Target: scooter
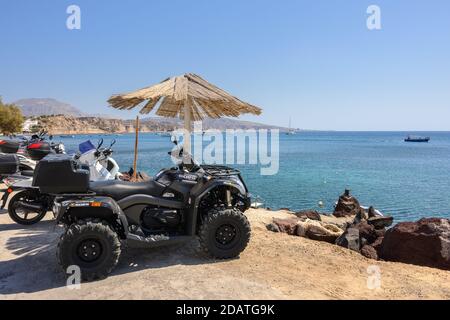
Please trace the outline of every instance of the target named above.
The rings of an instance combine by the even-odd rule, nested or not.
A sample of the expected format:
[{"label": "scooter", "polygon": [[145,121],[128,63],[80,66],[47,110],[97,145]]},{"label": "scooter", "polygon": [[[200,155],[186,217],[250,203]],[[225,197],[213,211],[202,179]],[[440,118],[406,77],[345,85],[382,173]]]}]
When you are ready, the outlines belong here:
[{"label": "scooter", "polygon": [[112,147],[116,142],[116,139],[113,140],[108,148],[101,148],[103,144],[103,139],[101,139],[96,147],[89,141],[82,143],[79,148],[82,153],[75,156],[81,163],[86,165],[89,167],[90,175],[90,179],[93,181],[100,181],[116,179],[120,179],[122,175],[119,170],[120,170],[119,166],[115,160],[112,157],[113,152]]},{"label": "scooter", "polygon": [[[36,223],[43,219],[48,211],[52,210],[54,196],[53,195],[40,192],[38,188],[34,187],[32,183],[33,173],[24,175],[24,172],[10,175],[2,180],[8,188],[4,190],[0,190],[4,192],[1,201],[1,208],[5,207],[10,195],[15,194],[10,200],[8,206],[8,212],[11,219],[17,223],[24,225],[31,225]],[[90,180],[101,181],[105,181],[121,177],[118,164],[111,156],[113,152],[112,147],[115,143],[115,139],[108,148],[101,148],[103,141],[102,139],[95,148],[90,141],[80,144],[80,153],[70,157],[79,163],[80,167],[90,172],[93,176]],[[2,167],[0,163],[0,174]]]},{"label": "scooter", "polygon": [[[14,140],[0,140],[0,155],[9,155],[14,154],[17,156],[19,163],[19,167],[18,171],[25,171],[34,170],[37,162],[48,154],[51,153],[55,153],[60,154],[65,153],[65,146],[61,143],[46,142],[45,139],[47,132],[42,130],[39,134],[34,134],[30,139]],[[53,139],[53,136],[48,136],[50,141]]]}]

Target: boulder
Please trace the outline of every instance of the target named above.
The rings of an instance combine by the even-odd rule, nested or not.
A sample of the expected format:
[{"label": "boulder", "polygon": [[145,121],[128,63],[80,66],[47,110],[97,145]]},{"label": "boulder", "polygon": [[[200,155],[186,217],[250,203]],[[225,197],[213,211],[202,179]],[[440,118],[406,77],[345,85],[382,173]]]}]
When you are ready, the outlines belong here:
[{"label": "boulder", "polygon": [[368,217],[370,218],[372,217],[376,217],[377,215],[374,207],[372,206],[370,206],[368,210]]},{"label": "boulder", "polygon": [[275,224],[278,228],[280,232],[289,234],[290,235],[295,235],[296,233],[297,225],[300,220],[299,219],[295,217],[296,218],[288,218],[284,219],[274,218],[273,220],[273,224]]},{"label": "boulder", "polygon": [[375,249],[377,253],[378,259],[381,257],[381,252],[382,244],[384,237],[385,236],[381,236],[377,238],[370,246],[374,248]]},{"label": "boulder", "polygon": [[361,254],[367,258],[375,260],[378,260],[378,255],[376,250],[373,246],[369,245],[365,245],[360,249]]},{"label": "boulder", "polygon": [[[349,190],[345,190],[344,194],[342,194],[339,198],[338,202],[333,213],[334,216],[338,217],[355,216],[358,214],[363,214],[365,213],[364,209],[362,209],[357,199],[350,195],[350,191]],[[363,211],[364,213],[360,212]]]},{"label": "boulder", "polygon": [[335,244],[349,249],[355,251],[359,252],[360,250],[360,240],[359,231],[357,228],[349,227],[341,236],[337,238]]},{"label": "boulder", "polygon": [[335,225],[341,229],[344,230],[355,221],[353,216],[343,217],[339,217],[339,218],[332,215],[329,216],[323,215],[321,217],[321,222],[328,224],[332,224]]},{"label": "boulder", "polygon": [[358,229],[360,238],[365,240],[366,245],[367,244],[371,244],[372,243],[379,237],[375,230],[374,226],[370,225],[367,221],[362,221],[358,223],[351,226],[351,228],[355,228]]},{"label": "boulder", "polygon": [[387,260],[439,268],[441,269],[450,270],[450,220],[437,218],[425,218],[415,222],[403,222],[399,223],[392,228],[386,231],[381,246],[381,253],[380,258]]},{"label": "boulder", "polygon": [[356,215],[354,219],[354,222],[358,223],[359,222],[367,220],[369,217],[368,213],[363,209],[361,209]]},{"label": "boulder", "polygon": [[390,216],[372,216],[374,217],[369,217],[369,219],[367,220],[369,224],[373,225],[375,228],[376,229],[381,229],[386,228],[392,225],[394,218]]},{"label": "boulder", "polygon": [[303,222],[299,222],[297,225],[296,232],[295,230],[295,235],[301,237],[306,237],[306,231],[307,233],[308,226],[307,224]]},{"label": "boulder", "polygon": [[333,225],[311,224],[310,224],[306,230],[305,234],[308,238],[313,240],[322,241],[334,244],[336,240],[343,232],[342,230],[337,227]]},{"label": "boulder", "polygon": [[314,220],[321,221],[321,217],[319,213],[317,211],[313,210],[306,210],[302,211],[299,211],[294,214],[299,218],[304,219],[309,219]]},{"label": "boulder", "polygon": [[274,232],[280,232],[280,229],[277,224],[273,223],[269,223],[271,224],[266,225],[267,230]]}]

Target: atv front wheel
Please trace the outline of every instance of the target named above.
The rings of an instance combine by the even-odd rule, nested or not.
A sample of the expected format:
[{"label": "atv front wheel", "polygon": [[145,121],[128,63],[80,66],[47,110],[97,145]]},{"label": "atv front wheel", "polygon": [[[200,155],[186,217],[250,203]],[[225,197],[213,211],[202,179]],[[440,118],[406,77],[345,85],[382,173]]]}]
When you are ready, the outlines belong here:
[{"label": "atv front wheel", "polygon": [[216,258],[223,259],[232,258],[238,256],[246,247],[250,239],[251,231],[249,223],[245,215],[239,210],[235,208],[230,209],[214,209],[209,212],[208,213],[200,227],[199,236],[200,244],[204,251]]},{"label": "atv front wheel", "polygon": [[14,195],[11,199],[8,204],[8,213],[11,219],[17,223],[23,225],[31,225],[36,223],[42,220],[46,214],[46,209],[30,209],[22,207],[19,203],[19,201],[26,203],[26,204],[37,205],[34,201],[37,200],[36,195],[31,192],[24,190]]},{"label": "atv front wheel", "polygon": [[121,251],[120,242],[118,235],[106,222],[101,222],[97,220],[79,220],[78,223],[72,224],[62,236],[58,244],[57,257],[59,262],[65,273],[69,266],[75,265],[79,267],[81,272],[81,279],[87,281],[102,279],[106,278],[116,265],[117,265]]}]

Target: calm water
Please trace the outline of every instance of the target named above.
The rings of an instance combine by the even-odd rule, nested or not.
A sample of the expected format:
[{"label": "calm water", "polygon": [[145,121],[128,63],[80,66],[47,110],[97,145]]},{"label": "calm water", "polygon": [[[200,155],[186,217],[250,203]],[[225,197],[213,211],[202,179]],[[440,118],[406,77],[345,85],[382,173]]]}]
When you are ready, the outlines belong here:
[{"label": "calm water", "polygon": [[[397,221],[415,219],[426,216],[437,216],[450,217],[450,132],[416,133],[417,135],[432,136],[431,143],[406,143],[402,141],[408,133],[396,132],[305,132],[289,136],[280,134],[280,166],[278,174],[274,176],[260,176],[260,168],[256,165],[247,165],[235,166],[242,170],[244,178],[252,194],[257,195],[263,199],[265,206],[272,208],[288,207],[296,210],[309,208],[324,211],[331,211],[336,200],[345,188],[350,188],[363,205],[372,205],[384,212],[393,215]],[[163,137],[152,134],[140,134],[138,169],[153,175],[162,168],[173,166],[167,153],[172,147],[169,137]],[[114,156],[124,171],[133,165],[134,135],[103,136],[106,144],[113,138],[117,139]],[[81,135],[74,138],[55,137],[55,141],[59,140],[65,143],[67,151],[77,149],[78,143],[90,139],[94,142],[101,136],[95,135]],[[325,204],[323,208],[318,207],[319,200]]]}]

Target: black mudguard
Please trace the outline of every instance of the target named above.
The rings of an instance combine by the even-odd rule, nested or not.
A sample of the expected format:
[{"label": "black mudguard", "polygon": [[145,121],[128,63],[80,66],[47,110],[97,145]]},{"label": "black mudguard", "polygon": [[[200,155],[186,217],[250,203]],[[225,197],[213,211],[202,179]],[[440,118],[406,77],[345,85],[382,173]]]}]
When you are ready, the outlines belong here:
[{"label": "black mudguard", "polygon": [[73,217],[81,219],[88,218],[97,218],[108,221],[115,221],[119,222],[122,230],[118,230],[124,239],[128,233],[128,223],[126,217],[121,209],[113,199],[108,197],[94,197],[96,196],[79,199],[74,199],[64,200],[60,202],[56,201],[54,209],[57,223],[63,221],[66,216],[69,215]]},{"label": "black mudguard", "polygon": [[195,235],[196,231],[198,215],[198,211],[200,203],[202,199],[207,193],[216,188],[222,186],[226,186],[230,188],[237,190],[241,195],[246,203],[247,208],[250,207],[250,196],[248,192],[247,188],[240,176],[241,184],[237,183],[234,179],[215,179],[205,185],[198,193],[191,195],[192,204],[189,211],[189,216],[187,219],[187,223],[186,230],[188,235]]}]

